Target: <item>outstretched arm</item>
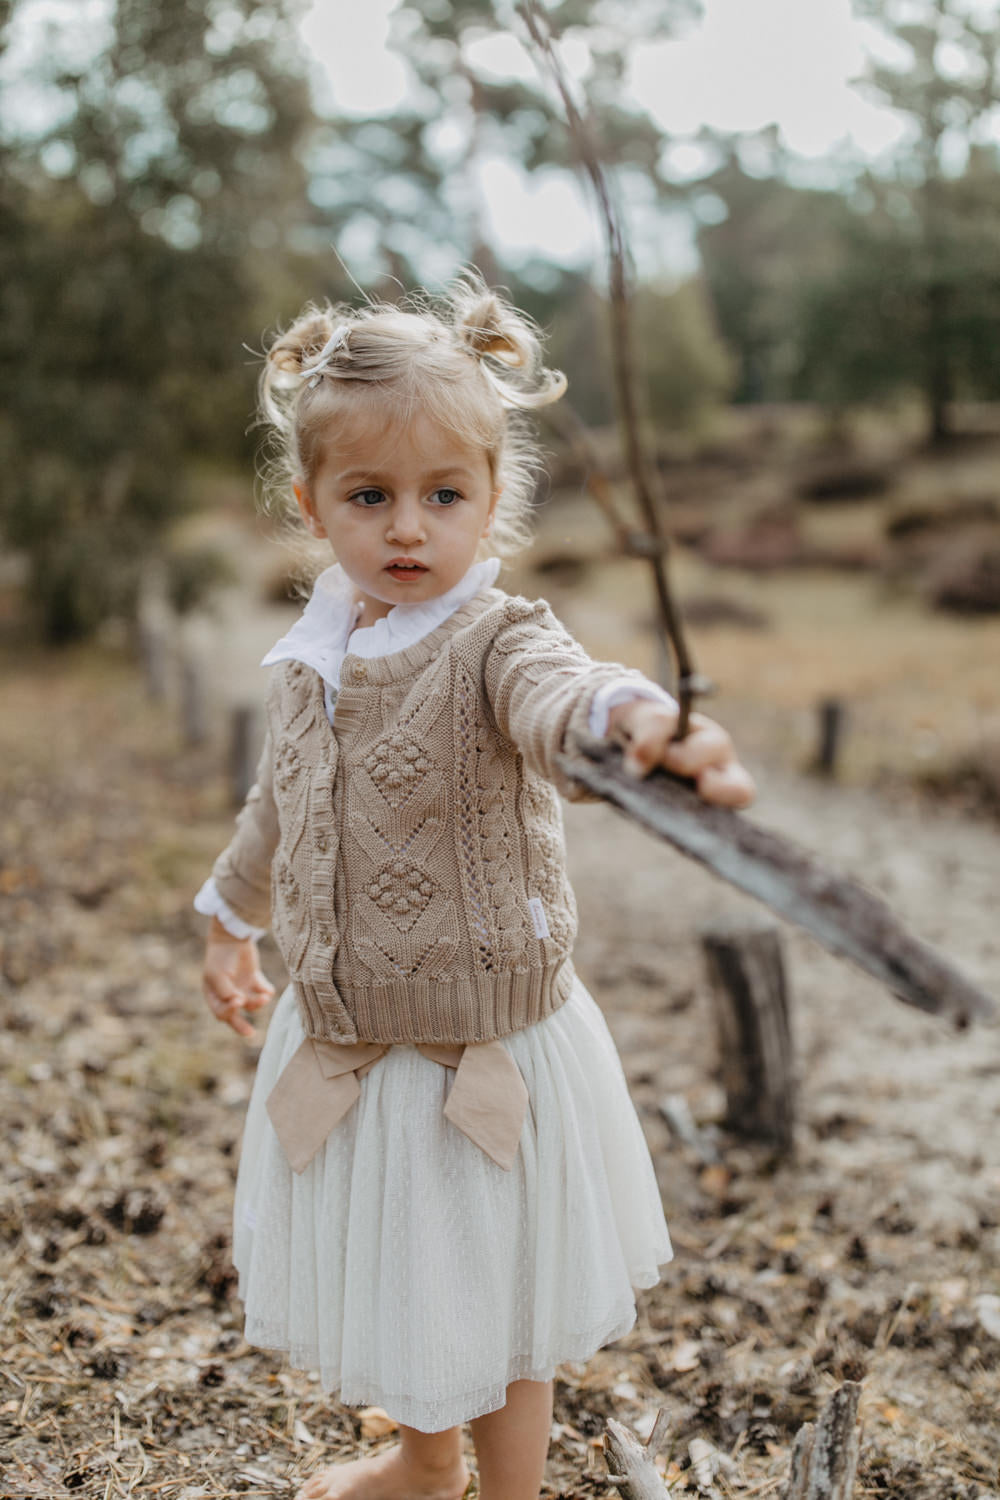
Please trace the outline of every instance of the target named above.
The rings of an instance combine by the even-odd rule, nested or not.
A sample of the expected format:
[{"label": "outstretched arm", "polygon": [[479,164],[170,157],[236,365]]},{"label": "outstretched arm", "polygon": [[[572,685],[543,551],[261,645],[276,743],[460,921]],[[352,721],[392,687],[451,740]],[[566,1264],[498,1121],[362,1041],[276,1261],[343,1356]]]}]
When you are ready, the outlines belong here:
[{"label": "outstretched arm", "polygon": [[672,741],[678,718],[677,702],[639,673],[615,664],[594,662],[558,622],[544,603],[514,600],[508,605],[509,622],[496,633],[485,667],[485,686],[499,729],[519,748],[530,768],[552,781],[572,801],[593,795],[563,774],[558,761],[577,733],[610,734],[626,743],[626,767],[641,777],[658,764],[695,780],[699,794],[707,801],[734,807],[748,806],[756,792],[751,777],[737,760],[730,736],[716,723],[700,714],[692,714],[689,736],[682,742]]}]

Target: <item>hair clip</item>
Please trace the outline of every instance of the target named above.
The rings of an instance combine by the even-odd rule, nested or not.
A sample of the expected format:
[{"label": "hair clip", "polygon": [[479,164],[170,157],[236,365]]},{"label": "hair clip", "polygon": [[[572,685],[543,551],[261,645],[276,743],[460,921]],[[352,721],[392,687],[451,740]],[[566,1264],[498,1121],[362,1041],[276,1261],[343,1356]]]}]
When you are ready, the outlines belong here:
[{"label": "hair clip", "polygon": [[300,371],[301,379],[308,379],[310,389],[314,388],[329,368],[331,356],[341,347],[345,347],[350,325],[345,322],[336,327],[315,359]]}]

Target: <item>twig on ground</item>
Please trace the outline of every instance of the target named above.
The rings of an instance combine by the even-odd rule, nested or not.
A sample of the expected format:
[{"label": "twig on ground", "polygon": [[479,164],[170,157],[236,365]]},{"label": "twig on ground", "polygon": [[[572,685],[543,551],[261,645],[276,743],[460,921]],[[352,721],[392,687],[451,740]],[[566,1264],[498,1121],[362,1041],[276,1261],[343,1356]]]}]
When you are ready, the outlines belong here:
[{"label": "twig on ground", "polygon": [[666,1500],[668,1491],[656,1468],[652,1452],[636,1436],[630,1429],[613,1419],[608,1419],[604,1436],[604,1446],[609,1482],[617,1488],[623,1500]]}]

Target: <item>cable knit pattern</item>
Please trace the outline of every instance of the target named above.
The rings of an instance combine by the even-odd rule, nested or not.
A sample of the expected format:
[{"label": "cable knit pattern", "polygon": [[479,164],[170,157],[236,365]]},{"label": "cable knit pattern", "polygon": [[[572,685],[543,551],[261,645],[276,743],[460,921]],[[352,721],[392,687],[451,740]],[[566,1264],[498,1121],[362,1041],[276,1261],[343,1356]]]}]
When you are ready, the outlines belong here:
[{"label": "cable knit pattern", "polygon": [[[573,729],[586,729],[593,696],[609,683],[644,679],[613,664],[595,664],[541,603],[530,603],[489,588],[458,608],[446,622],[409,647],[375,659],[345,656],[331,730],[325,711],[323,679],[299,661],[281,664],[274,672],[268,706],[269,735],[257,782],[238,821],[236,835],[212,871],[219,893],[239,917],[258,926],[266,921],[269,886],[273,929],[290,973],[307,1035],[342,1042],[480,1042],[508,1035],[556,1011],[570,994],[577,913],[566,875],[561,820],[553,784],[573,798],[582,792],[560,774],[556,760]],[[529,902],[541,902],[548,934],[541,936]]]}]

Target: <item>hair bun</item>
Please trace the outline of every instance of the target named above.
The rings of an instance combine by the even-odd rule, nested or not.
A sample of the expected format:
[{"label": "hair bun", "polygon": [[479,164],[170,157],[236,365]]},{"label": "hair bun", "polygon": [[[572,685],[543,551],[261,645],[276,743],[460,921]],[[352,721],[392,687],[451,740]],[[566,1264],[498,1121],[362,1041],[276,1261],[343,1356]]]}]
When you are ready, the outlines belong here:
[{"label": "hair bun", "polygon": [[[458,344],[483,363],[483,369],[508,405],[523,408],[539,407],[558,399],[565,389],[565,379],[560,372],[545,369],[540,336],[534,323],[486,286],[477,272],[469,270],[453,285],[450,296],[454,336]],[[518,372],[516,378],[508,382],[489,363],[494,360],[506,370]]]},{"label": "hair bun", "polygon": [[302,370],[320,355],[333,332],[335,324],[327,311],[311,308],[286,331],[278,336],[268,351],[267,357],[268,363],[281,372],[301,376]]},{"label": "hair bun", "polygon": [[468,279],[459,283],[454,294],[454,328],[457,342],[477,357],[490,356],[511,369],[531,370],[541,361],[540,345],[529,322],[505,304],[497,294]]}]

